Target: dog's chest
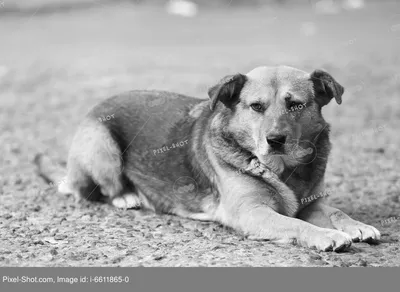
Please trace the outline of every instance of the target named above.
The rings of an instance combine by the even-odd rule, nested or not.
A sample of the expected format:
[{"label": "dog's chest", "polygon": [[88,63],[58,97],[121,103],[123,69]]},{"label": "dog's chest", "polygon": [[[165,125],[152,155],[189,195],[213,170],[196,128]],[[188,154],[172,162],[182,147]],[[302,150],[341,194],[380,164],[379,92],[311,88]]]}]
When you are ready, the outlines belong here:
[{"label": "dog's chest", "polygon": [[312,168],[307,165],[297,167],[295,170],[285,170],[283,173],[281,178],[286,184],[294,193],[299,204],[300,209],[304,208],[307,204],[307,199],[314,194],[316,190],[321,186],[320,181],[321,173],[317,170]]}]

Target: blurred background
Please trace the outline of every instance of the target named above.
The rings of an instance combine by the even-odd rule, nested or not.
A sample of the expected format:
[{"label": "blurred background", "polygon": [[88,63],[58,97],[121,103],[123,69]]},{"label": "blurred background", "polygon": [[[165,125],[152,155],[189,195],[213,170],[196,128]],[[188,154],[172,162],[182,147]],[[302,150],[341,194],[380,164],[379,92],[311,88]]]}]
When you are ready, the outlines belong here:
[{"label": "blurred background", "polygon": [[[72,199],[32,191],[47,189],[35,172],[31,159],[38,153],[44,152],[64,163],[73,133],[86,112],[97,103],[109,96],[132,89],[163,89],[207,99],[207,89],[225,75],[238,72],[245,73],[260,65],[288,65],[307,71],[323,68],[333,75],[346,89],[341,106],[331,102],[323,111],[326,120],[332,124],[332,151],[326,175],[327,188],[334,190],[329,201],[355,218],[383,229],[387,246],[381,245],[383,262],[372,256],[370,260],[373,265],[391,265],[400,263],[399,257],[388,256],[394,247],[388,243],[399,242],[398,219],[400,207],[400,154],[398,130],[400,125],[400,5],[398,1],[380,0],[202,0],[190,1],[134,0],[130,1],[80,0],[0,0],[0,192],[3,240],[13,242],[15,251],[26,250],[22,258],[0,253],[0,260],[11,265],[29,264],[52,265],[68,263],[68,246],[59,246],[58,253],[65,256],[59,258],[51,252],[45,260],[32,259],[30,245],[15,233],[8,234],[12,227],[31,239],[39,237],[45,227],[28,222],[47,222],[50,232],[63,216],[69,219],[73,208],[75,224],[101,221],[99,213],[110,214],[110,210],[91,205],[77,211],[72,205]],[[200,242],[192,252],[196,255],[194,263],[211,264]],[[244,254],[238,263],[273,264],[273,259],[263,258],[263,262]],[[191,259],[183,257],[163,263],[190,265]],[[90,260],[82,255],[85,265],[107,263],[107,259]],[[152,259],[131,259],[131,263],[153,264]],[[150,233],[155,231],[149,227],[158,218],[141,225]],[[69,246],[84,247],[77,237]],[[276,254],[284,259],[290,251],[283,249]],[[127,219],[112,217],[110,222]],[[290,264],[287,257],[281,264]]]}]

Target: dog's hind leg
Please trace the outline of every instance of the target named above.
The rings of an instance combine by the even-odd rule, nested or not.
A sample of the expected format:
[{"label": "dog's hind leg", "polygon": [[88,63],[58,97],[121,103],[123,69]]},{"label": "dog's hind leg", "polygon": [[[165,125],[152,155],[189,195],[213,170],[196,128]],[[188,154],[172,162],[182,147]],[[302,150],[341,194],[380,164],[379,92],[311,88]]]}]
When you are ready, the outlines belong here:
[{"label": "dog's hind leg", "polygon": [[76,134],[72,144],[68,161],[68,171],[67,184],[73,191],[81,197],[90,200],[95,196],[94,200],[106,201],[118,208],[140,208],[140,201],[134,186],[123,173],[124,166],[123,153],[111,135],[106,127],[99,123],[92,121],[85,121],[80,127]]}]

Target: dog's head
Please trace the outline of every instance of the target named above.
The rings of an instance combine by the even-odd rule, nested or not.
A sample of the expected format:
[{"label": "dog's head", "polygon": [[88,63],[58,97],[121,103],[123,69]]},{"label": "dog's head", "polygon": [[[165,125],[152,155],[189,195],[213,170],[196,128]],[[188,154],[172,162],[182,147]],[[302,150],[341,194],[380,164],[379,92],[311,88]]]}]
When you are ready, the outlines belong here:
[{"label": "dog's head", "polygon": [[209,89],[210,104],[211,110],[218,110],[224,118],[223,134],[233,138],[239,145],[252,153],[259,158],[261,162],[268,163],[271,159],[280,161],[287,165],[292,165],[303,162],[312,157],[315,150],[313,146],[316,138],[327,125],[321,114],[321,108],[329,103],[333,97],[339,105],[344,89],[328,72],[316,70],[310,74],[297,69],[285,66],[279,67],[260,67],[256,68],[245,75],[239,74],[225,77],[216,85]]}]

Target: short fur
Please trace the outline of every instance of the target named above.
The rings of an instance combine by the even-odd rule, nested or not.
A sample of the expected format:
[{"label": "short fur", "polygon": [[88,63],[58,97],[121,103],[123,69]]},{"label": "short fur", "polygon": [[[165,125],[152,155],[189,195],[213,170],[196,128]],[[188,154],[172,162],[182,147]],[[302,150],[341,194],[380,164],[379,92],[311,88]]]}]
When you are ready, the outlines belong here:
[{"label": "short fur", "polygon": [[[324,174],[331,145],[329,139],[329,126],[322,117],[321,110],[333,97],[340,105],[344,89],[333,77],[324,71],[317,70],[310,74],[291,67],[281,66],[277,67],[259,67],[246,74],[237,74],[225,77],[209,90],[210,100],[206,101],[173,93],[158,91],[133,91],[113,97],[96,106],[81,124],[74,138],[69,155],[66,183],[60,186],[59,191],[73,193],[79,198],[107,201],[119,208],[146,208],[161,213],[168,213],[195,219],[217,221],[242,232],[252,238],[283,242],[294,242],[321,250],[342,250],[348,248],[353,240],[375,241],[380,239],[379,230],[352,219],[339,210],[324,205],[320,199],[305,203],[304,198],[317,194],[324,190]],[[37,159],[43,176],[51,176],[43,171],[42,159]],[[286,140],[280,145],[276,145],[275,137]],[[112,114],[114,118],[106,120],[98,118]]]}]

